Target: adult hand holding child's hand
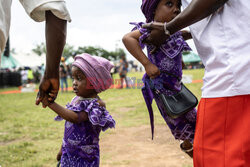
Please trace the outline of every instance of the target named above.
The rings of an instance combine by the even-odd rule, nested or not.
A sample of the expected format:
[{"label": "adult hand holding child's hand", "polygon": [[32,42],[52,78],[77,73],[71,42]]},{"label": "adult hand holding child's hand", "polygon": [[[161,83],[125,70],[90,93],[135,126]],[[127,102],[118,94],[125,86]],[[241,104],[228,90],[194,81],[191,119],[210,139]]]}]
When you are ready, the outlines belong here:
[{"label": "adult hand holding child's hand", "polygon": [[45,108],[51,104],[53,102],[49,101],[50,96],[49,98],[49,95],[45,94],[44,97],[41,102],[43,107],[44,108]]},{"label": "adult hand holding child's hand", "polygon": [[[56,98],[58,93],[59,87],[59,78],[48,78],[50,79],[43,77],[40,84],[39,88],[39,92],[38,92],[36,100],[36,105],[39,105],[41,101],[42,102],[44,98],[48,98],[46,99],[50,102],[53,102]],[[45,107],[48,105],[44,106],[43,104],[43,107]]]}]

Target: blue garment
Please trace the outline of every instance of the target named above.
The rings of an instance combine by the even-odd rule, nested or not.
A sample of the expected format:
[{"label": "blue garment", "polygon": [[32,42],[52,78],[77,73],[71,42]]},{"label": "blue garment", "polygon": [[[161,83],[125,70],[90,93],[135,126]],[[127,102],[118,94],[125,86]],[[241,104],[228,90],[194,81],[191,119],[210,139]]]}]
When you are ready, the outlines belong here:
[{"label": "blue garment", "polygon": [[62,92],[64,88],[64,83],[65,85],[66,90],[68,88],[67,77],[60,77],[60,83]]}]

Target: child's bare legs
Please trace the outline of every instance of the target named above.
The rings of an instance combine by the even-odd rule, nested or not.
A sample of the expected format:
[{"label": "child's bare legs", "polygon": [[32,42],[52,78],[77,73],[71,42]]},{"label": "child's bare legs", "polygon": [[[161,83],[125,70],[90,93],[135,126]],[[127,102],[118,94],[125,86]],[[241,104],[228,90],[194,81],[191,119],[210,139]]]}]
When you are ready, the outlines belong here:
[{"label": "child's bare legs", "polygon": [[128,80],[126,76],[125,77],[126,88],[129,88]]},{"label": "child's bare legs", "polygon": [[120,89],[124,88],[123,87],[123,79],[125,78],[121,77],[120,80],[121,80],[121,84],[119,88]]},{"label": "child's bare legs", "polygon": [[185,152],[187,154],[192,158],[193,158],[193,144],[188,140],[184,140],[180,145],[181,150]]},{"label": "child's bare legs", "polygon": [[125,78],[126,88],[129,88],[128,81],[126,75],[125,77],[123,76],[121,77],[120,78],[121,82],[121,86],[119,87],[120,89],[123,88],[123,83]]}]

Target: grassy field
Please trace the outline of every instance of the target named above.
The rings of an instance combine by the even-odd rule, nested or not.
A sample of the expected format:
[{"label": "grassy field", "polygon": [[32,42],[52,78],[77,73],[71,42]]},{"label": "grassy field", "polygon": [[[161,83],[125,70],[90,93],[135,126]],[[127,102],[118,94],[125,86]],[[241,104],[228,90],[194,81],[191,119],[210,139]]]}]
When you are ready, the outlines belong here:
[{"label": "grassy field", "polygon": [[[55,166],[56,162],[55,158],[62,139],[64,127],[64,122],[57,122],[53,120],[55,113],[48,109],[44,109],[40,106],[35,106],[35,99],[36,93],[20,93],[18,94],[12,94],[0,95],[0,166],[5,167],[44,167]],[[110,89],[100,94],[100,96],[106,103],[108,111],[111,113],[119,127],[134,127],[144,125],[148,125],[149,123],[148,113],[140,89]],[[69,92],[67,93],[59,93],[57,100],[58,103],[63,105],[67,104],[74,95],[74,93]],[[194,80],[202,79],[204,71],[202,70],[184,70],[184,74],[192,75]],[[194,83],[185,85],[192,90],[199,99],[200,97],[202,83]],[[155,117],[157,124],[165,124],[157,111]],[[135,77],[139,79],[142,77],[143,73],[129,73],[128,77]],[[113,131],[108,131],[101,134],[101,138],[107,138]],[[1,92],[8,90],[18,89],[16,88],[10,88],[6,89],[0,89]],[[103,164],[107,158],[103,153],[102,155]],[[154,104],[154,109],[156,109],[156,105]],[[125,110],[130,112],[121,112]],[[118,78],[118,76],[114,76],[114,78]]]}]

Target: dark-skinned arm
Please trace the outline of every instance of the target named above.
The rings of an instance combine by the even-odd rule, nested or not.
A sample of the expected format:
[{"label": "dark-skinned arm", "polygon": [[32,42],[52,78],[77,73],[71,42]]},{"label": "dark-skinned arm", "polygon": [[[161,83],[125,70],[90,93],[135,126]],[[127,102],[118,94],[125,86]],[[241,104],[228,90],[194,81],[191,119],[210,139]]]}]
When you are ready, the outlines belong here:
[{"label": "dark-skinned arm", "polygon": [[187,8],[171,21],[167,24],[167,28],[170,32],[170,34],[172,34],[180,30],[197,22],[212,14],[225,4],[228,0],[192,0],[190,4],[189,4]]},{"label": "dark-skinned arm", "polygon": [[39,91],[37,95],[36,104],[38,105],[42,100],[45,96],[45,94],[49,94],[50,96],[49,100],[51,101],[55,100],[59,89],[59,68],[60,60],[66,41],[66,35],[67,21],[65,20],[60,19],[54,15],[51,11],[46,11],[46,47],[47,51],[46,56],[46,67],[45,71],[44,76],[40,82]]},{"label": "dark-skinned arm", "polygon": [[[41,102],[44,108],[47,106],[61,117],[67,121],[78,124],[79,123],[83,122],[88,120],[88,114],[85,112],[84,111],[77,113],[64,107],[60,105],[55,102],[49,102],[48,97],[47,93]],[[106,104],[100,99],[98,99],[99,106],[106,107]]]},{"label": "dark-skinned arm", "polygon": [[67,121],[78,124],[79,123],[84,122],[82,121],[87,121],[88,119],[88,115],[87,113],[83,111],[78,113],[76,113],[73,111],[63,107],[63,106],[60,105],[55,102],[48,104],[48,107],[56,113],[61,117]]},{"label": "dark-skinned arm", "polygon": [[151,63],[147,57],[143,52],[141,47],[139,43],[139,38],[141,35],[139,31],[140,30],[136,30],[124,35],[124,36],[122,40],[127,50],[143,65],[145,69],[148,76],[152,78],[153,78],[157,77],[160,73],[158,67]]},{"label": "dark-skinned arm", "polygon": [[184,40],[187,40],[192,39],[192,36],[190,32],[186,30],[182,30],[181,33]]},{"label": "dark-skinned arm", "polygon": [[[185,10],[178,15],[171,21],[166,26],[167,30],[169,30],[170,34],[174,34],[176,32],[201,20],[215,12],[217,10],[225,4],[228,0],[192,0],[192,1]],[[149,23],[142,26],[145,28],[152,29],[151,35],[148,38],[146,42],[154,45],[157,46],[161,45],[165,40],[169,38],[169,36],[165,35],[163,27],[163,23],[159,24],[160,23],[154,24],[156,23]]]}]

